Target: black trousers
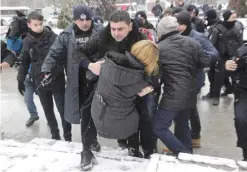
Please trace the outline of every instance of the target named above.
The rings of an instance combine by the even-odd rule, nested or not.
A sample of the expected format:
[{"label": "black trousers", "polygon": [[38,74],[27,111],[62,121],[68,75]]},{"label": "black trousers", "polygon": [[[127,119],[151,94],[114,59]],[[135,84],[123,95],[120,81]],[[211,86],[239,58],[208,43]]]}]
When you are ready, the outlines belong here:
[{"label": "black trousers", "polygon": [[212,95],[214,92],[215,78],[215,64],[214,64],[210,66],[210,70],[208,72],[208,77],[210,85],[210,90],[209,91]]},{"label": "black trousers", "polygon": [[48,124],[51,130],[51,134],[54,135],[60,134],[59,133],[58,124],[56,119],[54,111],[53,98],[54,97],[57,108],[61,118],[63,130],[63,135],[65,140],[67,141],[71,141],[72,134],[71,133],[71,124],[64,120],[64,108],[65,88],[65,84],[59,84],[59,86],[58,87],[54,87],[50,89],[46,89],[40,88],[38,92],[38,95],[45,114],[45,116],[48,122]]},{"label": "black trousers", "polygon": [[[235,100],[234,109],[235,119],[234,117],[236,131],[237,137],[237,146],[244,149],[245,150],[247,150],[247,114],[247,94],[243,95],[241,92],[241,94],[235,95]],[[246,156],[245,158],[247,158]]]},{"label": "black trousers", "polygon": [[96,128],[92,119],[91,114],[91,106],[95,90],[94,89],[94,85],[87,83],[88,84],[83,84],[80,88],[79,92],[80,100],[80,104],[79,102],[81,109],[80,107],[81,119],[81,137],[83,146],[83,150],[90,150],[90,146],[96,141],[97,141],[97,133]]},{"label": "black trousers", "polygon": [[[219,98],[220,96],[221,89],[223,85],[225,85],[227,89],[232,91],[234,88],[236,84],[236,82],[237,76],[232,75],[231,73],[226,71],[225,66],[225,62],[226,64],[227,59],[220,59],[216,67],[215,72],[215,77],[214,90],[214,94],[213,92],[214,97]],[[230,83],[229,78],[230,77],[231,77],[232,83]]]}]

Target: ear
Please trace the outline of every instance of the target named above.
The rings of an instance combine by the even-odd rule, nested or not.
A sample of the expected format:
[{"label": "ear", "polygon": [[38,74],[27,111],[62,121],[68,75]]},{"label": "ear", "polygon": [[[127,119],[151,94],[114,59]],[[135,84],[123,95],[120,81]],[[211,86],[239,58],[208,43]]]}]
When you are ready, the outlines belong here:
[{"label": "ear", "polygon": [[129,31],[132,31],[133,29],[133,22],[131,22],[129,26]]},{"label": "ear", "polygon": [[30,23],[27,23],[28,28],[32,28],[31,27]]},{"label": "ear", "polygon": [[16,13],[18,17],[25,17],[26,15],[21,12],[17,10],[16,9]]}]

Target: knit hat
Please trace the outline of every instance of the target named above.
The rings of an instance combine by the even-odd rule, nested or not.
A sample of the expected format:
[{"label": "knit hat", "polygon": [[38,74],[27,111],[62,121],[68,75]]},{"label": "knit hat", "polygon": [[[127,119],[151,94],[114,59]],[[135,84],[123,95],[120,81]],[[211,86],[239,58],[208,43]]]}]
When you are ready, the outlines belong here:
[{"label": "knit hat", "polygon": [[234,11],[230,10],[226,10],[223,14],[224,21],[225,21],[229,20],[230,16],[234,13],[236,13]]},{"label": "knit hat", "polygon": [[182,11],[176,16],[177,20],[180,25],[184,25],[188,26],[191,25],[191,16],[189,12],[187,11],[183,11],[185,10]]},{"label": "knit hat", "polygon": [[176,18],[171,16],[166,16],[162,18],[158,24],[157,29],[158,35],[161,36],[169,33],[175,31],[179,31],[179,27],[178,29],[179,26]]},{"label": "knit hat", "polygon": [[209,21],[211,21],[217,18],[217,14],[215,10],[213,9],[211,9],[207,11],[205,15],[205,19]]},{"label": "knit hat", "polygon": [[88,20],[92,20],[93,15],[91,10],[88,6],[84,5],[77,5],[79,6],[75,6],[73,9],[73,19],[76,20],[80,19],[84,20],[84,19]]},{"label": "knit hat", "polygon": [[143,11],[139,11],[135,14],[135,18],[140,18],[141,17],[145,19],[146,20],[147,20],[147,16],[145,12]]},{"label": "knit hat", "polygon": [[97,24],[104,24],[104,22],[103,18],[99,16],[95,16],[94,18],[93,16],[93,22]]}]

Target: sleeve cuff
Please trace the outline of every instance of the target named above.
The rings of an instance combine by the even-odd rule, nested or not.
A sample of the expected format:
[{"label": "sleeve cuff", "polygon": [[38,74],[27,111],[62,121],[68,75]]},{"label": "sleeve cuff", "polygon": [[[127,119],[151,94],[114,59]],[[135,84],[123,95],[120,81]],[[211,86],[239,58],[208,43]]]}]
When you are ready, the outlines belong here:
[{"label": "sleeve cuff", "polygon": [[91,62],[88,60],[82,60],[80,63],[80,67],[87,69],[88,69],[88,67]]}]

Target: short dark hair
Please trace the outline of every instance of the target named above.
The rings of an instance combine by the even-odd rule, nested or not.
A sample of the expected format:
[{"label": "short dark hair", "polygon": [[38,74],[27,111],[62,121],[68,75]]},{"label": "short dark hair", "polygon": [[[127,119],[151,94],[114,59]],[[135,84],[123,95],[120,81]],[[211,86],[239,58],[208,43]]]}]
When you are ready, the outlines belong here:
[{"label": "short dark hair", "polygon": [[36,11],[33,11],[28,15],[27,20],[29,24],[31,21],[32,20],[36,20],[43,21],[44,19],[43,15],[42,15]]},{"label": "short dark hair", "polygon": [[197,16],[199,12],[198,8],[194,5],[189,5],[187,8],[188,13],[189,12],[193,12],[194,11],[196,15]]},{"label": "short dark hair", "polygon": [[177,7],[173,9],[172,15],[174,16],[174,14],[176,14],[184,10],[182,9],[184,8],[178,7]]},{"label": "short dark hair", "polygon": [[115,23],[120,22],[126,22],[124,23],[129,24],[131,23],[131,19],[129,13],[126,11],[121,10],[117,10],[111,14],[110,18],[110,22],[117,22]]}]

